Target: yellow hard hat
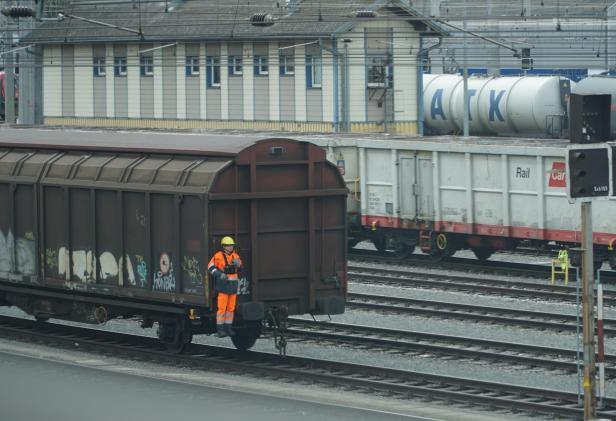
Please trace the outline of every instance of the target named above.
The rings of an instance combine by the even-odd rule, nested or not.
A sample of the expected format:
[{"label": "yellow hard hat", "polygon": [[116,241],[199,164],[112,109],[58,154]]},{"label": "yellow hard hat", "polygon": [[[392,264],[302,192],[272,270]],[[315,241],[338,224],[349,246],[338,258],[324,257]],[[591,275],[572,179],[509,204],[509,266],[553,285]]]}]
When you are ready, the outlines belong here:
[{"label": "yellow hard hat", "polygon": [[228,245],[235,245],[235,243],[232,237],[228,236],[224,236],[221,241],[221,245],[225,246]]}]

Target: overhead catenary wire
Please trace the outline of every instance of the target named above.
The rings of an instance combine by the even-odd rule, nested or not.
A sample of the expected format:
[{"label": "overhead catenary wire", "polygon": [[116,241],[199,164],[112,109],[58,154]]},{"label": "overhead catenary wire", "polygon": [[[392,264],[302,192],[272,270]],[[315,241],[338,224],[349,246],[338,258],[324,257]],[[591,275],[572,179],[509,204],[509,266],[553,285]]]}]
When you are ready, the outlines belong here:
[{"label": "overhead catenary wire", "polygon": [[[506,43],[532,45],[539,42],[550,43],[562,41],[560,45],[537,50],[544,61],[557,63],[562,56],[574,50],[580,60],[595,57],[599,54],[607,59],[614,58],[615,53],[600,46],[610,34],[609,25],[616,25],[613,18],[605,15],[605,2],[596,0],[583,2],[545,2],[541,8],[534,6],[530,12],[519,15],[496,16],[484,13],[486,9],[485,2],[442,1],[440,15],[433,17],[408,17],[388,16],[386,21],[393,22],[399,20],[411,22],[420,19],[432,22],[445,19],[449,22],[456,22],[454,15],[464,7],[468,10],[469,28],[482,36],[498,36],[498,40],[506,39]],[[163,43],[167,32],[180,27],[194,29],[198,26],[225,25],[232,23],[235,29],[249,24],[244,17],[220,17],[238,9],[237,4],[221,1],[211,1],[215,7],[214,11],[193,10],[188,17],[177,23],[166,22],[153,25],[143,24],[141,29],[146,35],[142,42]],[[340,10],[340,5],[324,4],[320,2],[302,2],[303,11],[301,19],[295,19],[294,23],[307,23],[322,16],[323,21],[342,21],[350,19],[348,15],[336,15],[331,12]],[[74,13],[82,12],[93,6],[105,6],[96,10],[96,16],[117,16],[116,12],[109,10],[110,6],[132,4],[127,1],[78,1],[70,3]],[[467,53],[470,65],[480,64],[492,54],[480,43],[468,46]],[[138,12],[146,20],[164,15],[164,10],[148,10],[153,6],[162,3],[148,0],[139,0],[145,7]],[[140,42],[136,35],[133,40],[119,36],[115,38],[103,35],[90,35],[89,42]],[[556,10],[559,6],[562,10],[558,14],[562,31],[554,31],[546,14],[536,12]],[[501,7],[508,11],[517,10],[510,2],[493,0],[491,4],[495,10]],[[450,48],[457,48],[462,35],[453,30],[448,40]],[[70,34],[93,29],[91,25],[80,25],[73,23],[70,28]],[[113,19],[114,24],[135,24],[134,15],[119,19]],[[42,37],[57,30],[43,26],[38,30]],[[344,2],[344,8],[349,9],[366,4],[361,2]],[[363,52],[351,48],[349,58],[363,57]],[[344,36],[352,41],[360,39],[361,35],[348,33]],[[295,37],[283,37],[290,39],[310,39],[309,34],[299,34]],[[414,33],[410,25],[408,31],[397,32],[401,36]],[[18,36],[29,29],[17,29]],[[400,58],[410,63],[412,59]],[[509,29],[505,25],[515,25]]]}]

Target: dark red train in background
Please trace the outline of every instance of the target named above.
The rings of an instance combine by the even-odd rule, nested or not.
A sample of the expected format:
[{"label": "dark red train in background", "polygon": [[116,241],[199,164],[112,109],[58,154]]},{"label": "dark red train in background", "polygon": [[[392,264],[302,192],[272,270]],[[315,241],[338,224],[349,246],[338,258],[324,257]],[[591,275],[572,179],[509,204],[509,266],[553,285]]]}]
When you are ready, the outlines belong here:
[{"label": "dark red train in background", "polygon": [[260,335],[264,321],[275,327],[283,324],[287,315],[308,314],[343,314],[346,294],[346,188],[337,167],[326,160],[325,150],[309,143],[283,139],[261,139],[237,135],[199,135],[46,130],[40,129],[0,129],[0,305],[13,305],[41,320],[53,318],[99,323],[118,317],[141,319],[145,328],[157,321],[159,338],[170,350],[181,351],[196,333],[215,333],[215,296],[206,268],[209,258],[217,249],[222,236],[233,236],[249,273],[240,286],[233,342],[239,349],[249,349]]}]

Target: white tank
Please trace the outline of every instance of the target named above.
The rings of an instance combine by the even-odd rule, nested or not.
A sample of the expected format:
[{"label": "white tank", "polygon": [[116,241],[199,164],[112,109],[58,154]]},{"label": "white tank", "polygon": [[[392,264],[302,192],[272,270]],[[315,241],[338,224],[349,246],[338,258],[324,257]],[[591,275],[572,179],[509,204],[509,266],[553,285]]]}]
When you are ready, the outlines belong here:
[{"label": "white tank", "polygon": [[572,92],[578,94],[608,94],[612,95],[611,110],[611,137],[612,139],[616,138],[616,77],[610,76],[590,76],[580,81],[572,88]]},{"label": "white tank", "polygon": [[428,126],[436,131],[445,133],[458,130],[458,128],[453,118],[452,106],[451,101],[457,86],[463,82],[463,79],[457,75],[447,74],[438,75],[428,74],[423,74],[424,104],[424,121]]},{"label": "white tank", "polygon": [[[559,127],[566,113],[566,96],[570,91],[570,81],[566,78],[555,76],[548,77],[532,76],[522,77],[472,77],[468,79],[470,116],[469,129],[471,135],[510,135],[545,136],[552,127]],[[463,77],[458,75],[424,75],[424,120],[428,128],[437,133],[463,132]]]}]

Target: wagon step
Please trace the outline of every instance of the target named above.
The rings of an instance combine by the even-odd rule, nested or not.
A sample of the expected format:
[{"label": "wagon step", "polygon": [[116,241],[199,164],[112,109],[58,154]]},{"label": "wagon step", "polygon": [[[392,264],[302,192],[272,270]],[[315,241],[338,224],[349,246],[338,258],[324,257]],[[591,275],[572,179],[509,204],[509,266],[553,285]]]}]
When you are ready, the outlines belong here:
[{"label": "wagon step", "polygon": [[432,250],[432,231],[428,231],[422,230],[419,234],[419,245],[422,251],[428,253]]}]

